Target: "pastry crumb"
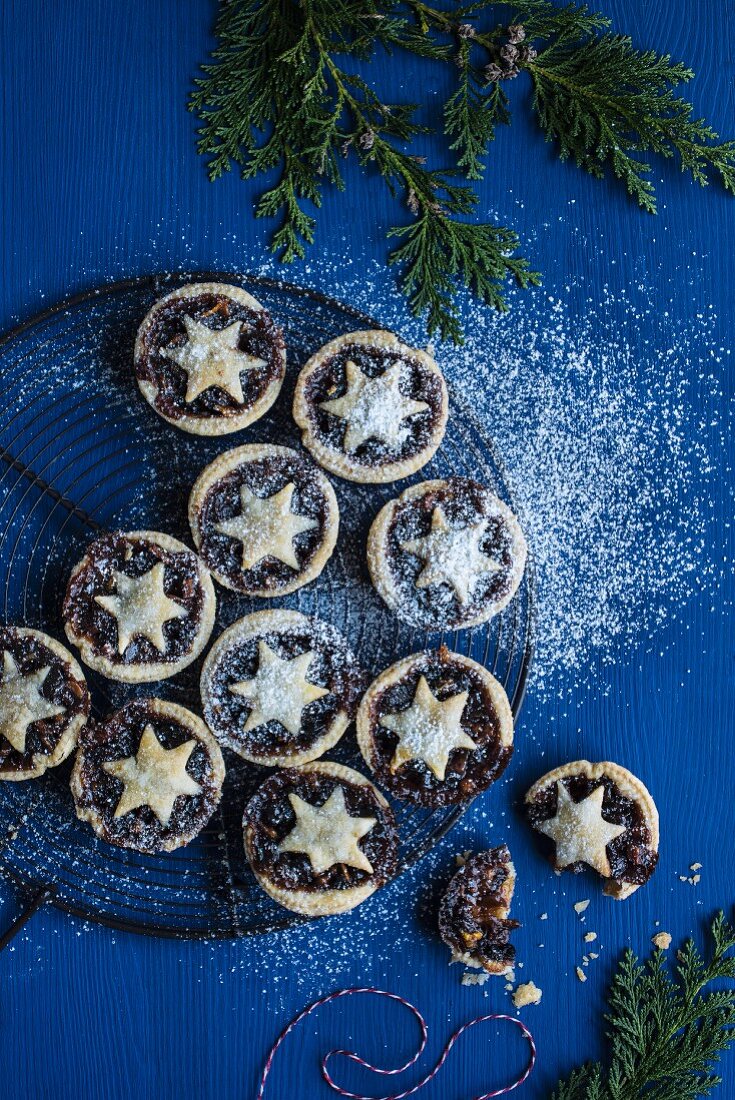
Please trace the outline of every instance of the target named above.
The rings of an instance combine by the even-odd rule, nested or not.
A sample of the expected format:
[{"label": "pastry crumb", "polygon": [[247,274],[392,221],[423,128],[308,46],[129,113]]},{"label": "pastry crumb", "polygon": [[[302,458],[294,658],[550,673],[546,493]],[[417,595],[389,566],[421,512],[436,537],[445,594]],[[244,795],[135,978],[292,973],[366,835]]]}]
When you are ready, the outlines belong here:
[{"label": "pastry crumb", "polygon": [[539,919],[542,920],[547,920],[548,918],[548,913],[545,912],[541,914]]},{"label": "pastry crumb", "polygon": [[590,899],[585,899],[574,904],[574,909],[577,914],[580,915],[585,912],[588,907],[590,903]]},{"label": "pastry crumb", "polygon": [[698,862],[694,862],[696,863],[691,864],[689,869],[694,872],[698,871],[702,869],[702,864]]},{"label": "pastry crumb", "polygon": [[487,971],[476,972],[468,971],[461,976],[461,984],[464,986],[479,986],[484,984],[491,976]]},{"label": "pastry crumb", "polygon": [[599,954],[594,952],[590,952],[589,954],[589,958],[593,960],[599,958]]},{"label": "pastry crumb", "polygon": [[587,981],[587,977],[582,968],[578,966],[576,969],[576,974],[579,980],[579,981],[583,983]]},{"label": "pastry crumb", "polygon": [[597,939],[597,933],[592,931],[586,933],[584,937],[584,941],[588,943],[593,942]]},{"label": "pastry crumb", "polygon": [[672,936],[667,932],[661,932],[654,935],[652,939],[653,944],[660,950],[666,950],[670,947],[672,940]]},{"label": "pastry crumb", "polygon": [[515,1007],[520,1008],[530,1005],[538,1005],[542,998],[542,990],[532,981],[518,985],[513,995],[512,999]]}]

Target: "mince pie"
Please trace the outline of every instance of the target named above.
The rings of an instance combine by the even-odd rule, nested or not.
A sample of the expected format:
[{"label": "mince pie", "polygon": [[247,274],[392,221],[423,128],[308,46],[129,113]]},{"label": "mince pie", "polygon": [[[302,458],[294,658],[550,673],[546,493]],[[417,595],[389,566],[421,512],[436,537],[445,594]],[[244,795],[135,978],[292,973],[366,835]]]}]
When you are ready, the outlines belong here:
[{"label": "mince pie", "polygon": [[447,389],[441,372],[430,355],[402,344],[393,333],[376,330],[348,333],[327,343],[306,364],[299,375],[295,393],[293,413],[305,446],[328,471],[355,482],[387,482],[403,478],[424,466],[438,449],[445,432],[448,410]]},{"label": "mince pie", "polygon": [[78,817],[89,822],[97,835],[110,843],[148,853],[171,851],[188,843],[203,829],[219,802],[225,773],[220,747],[199,718],[179,705],[153,698],[134,701],[100,721],[90,723],[82,733],[71,779],[71,787]]},{"label": "mince pie", "polygon": [[106,533],[91,544],[71,574],[62,609],[67,638],[79,648],[84,663],[114,680],[129,682],[153,681],[171,677],[196,659],[209,639],[214,621],[215,601],[213,582],[194,552],[170,536],[152,531]]},{"label": "mince pie", "polygon": [[513,966],[516,951],[509,941],[510,933],[521,925],[508,917],[516,876],[509,849],[504,845],[495,848],[469,856],[451,880],[441,902],[439,914],[439,930],[442,939],[452,952],[451,962],[460,962],[467,966],[499,975],[507,973]]},{"label": "mince pie", "polygon": [[292,911],[311,916],[343,912],[358,905],[392,877],[396,870],[397,839],[393,814],[382,794],[363,776],[349,768],[331,762],[321,761],[278,772],[266,780],[246,806],[243,823],[246,856],[259,884],[273,899]]},{"label": "mince pie", "polygon": [[332,485],[309,459],[289,448],[267,444],[251,444],[223,453],[202,471],[194,486],[189,500],[189,518],[194,542],[208,567],[223,586],[251,595],[273,598],[293,591],[315,579],[321,572],[335,547],[340,514]]},{"label": "mince pie", "polygon": [[135,344],[134,365],[139,387],[147,401],[166,421],[197,435],[220,435],[240,430],[262,416],[272,405],[280,390],[286,369],[283,333],[260,303],[240,287],[217,283],[190,284],[173,291],[156,302],[141,324]]},{"label": "mince pie", "polygon": [[464,628],[485,622],[507,605],[519,586],[526,563],[527,545],[517,520],[509,508],[486,487],[469,478],[453,477],[414,484],[383,507],[372,524],[368,539],[368,564],[375,589],[394,612],[412,625],[432,630]]},{"label": "mince pie", "polygon": [[36,777],[65,760],[75,748],[79,734],[87,722],[90,709],[90,698],[82,671],[70,653],[54,639],[40,631],[6,624],[0,629],[0,780],[22,780]]},{"label": "mince pie", "polygon": [[280,609],[254,613],[233,624],[220,637],[208,654],[202,673],[201,690],[204,719],[220,742],[251,762],[269,766],[293,766],[314,760],[336,745],[354,716],[364,684],[363,672],[341,635],[332,626],[294,611]]},{"label": "mince pie", "polygon": [[543,843],[557,872],[569,868],[577,874],[586,865],[593,868],[605,879],[604,893],[620,900],[628,897],[652,876],[658,860],[659,830],[658,812],[651,796],[640,780],[623,767],[609,762],[595,763],[582,760],[567,764],[544,775],[530,788],[525,797],[525,810],[529,822],[545,839]]},{"label": "mince pie", "polygon": [[415,654],[401,660],[380,674],[364,695],[357,715],[357,734],[360,751],[379,783],[396,797],[434,808],[465,801],[488,788],[504,771],[513,753],[513,716],[504,688],[483,666],[442,646],[439,650]]}]

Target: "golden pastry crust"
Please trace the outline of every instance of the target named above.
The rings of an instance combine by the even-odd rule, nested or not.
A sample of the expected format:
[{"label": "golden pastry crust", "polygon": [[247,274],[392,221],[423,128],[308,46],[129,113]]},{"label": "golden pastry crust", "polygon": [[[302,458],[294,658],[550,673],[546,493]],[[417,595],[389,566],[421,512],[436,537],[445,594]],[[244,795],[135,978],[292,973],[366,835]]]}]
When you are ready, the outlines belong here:
[{"label": "golden pastry crust", "polygon": [[181,412],[174,416],[161,410],[159,386],[145,377],[145,359],[151,352],[147,345],[154,324],[161,311],[173,303],[208,296],[219,299],[228,299],[256,314],[268,317],[267,311],[253,296],[239,286],[223,283],[194,283],[172,290],[154,303],[139,328],[134,348],[134,363],[140,391],[154,410],[169,423],[192,434],[207,436],[219,436],[239,431],[263,416],[273,404],[279,393],[285,377],[286,355],[281,332],[273,325],[271,357],[277,365],[255,399],[244,404],[241,412],[229,410],[225,413],[204,415],[191,412]]},{"label": "golden pastry crust", "polygon": [[[595,763],[585,760],[579,760],[557,767],[540,778],[530,787],[525,796],[525,805],[531,808],[548,789],[565,780],[580,778],[594,784],[609,780],[617,789],[622,797],[634,804],[640,814],[642,824],[648,836],[645,846],[652,855],[652,866],[648,876],[653,873],[659,846],[659,814],[652,797],[643,783],[626,768],[608,761]],[[638,889],[642,882],[635,883],[615,876],[607,860],[609,874],[601,873],[606,880],[602,892],[618,900],[624,900]],[[536,829],[538,824],[532,821]]]},{"label": "golden pastry crust", "polygon": [[[78,649],[85,664],[113,680],[128,683],[152,682],[172,677],[196,660],[208,642],[214,624],[216,601],[213,583],[209,573],[193,550],[173,537],[160,532],[144,530],[128,532],[114,532],[108,536],[102,536],[89,546],[84,556],[74,568],[69,580],[63,608],[64,626],[67,637]],[[105,592],[102,588],[93,596],[80,590],[85,575],[93,567],[102,547],[112,540],[123,540],[132,546],[136,543],[151,544],[164,550],[164,580],[166,576],[165,553],[184,556],[191,575],[195,580],[202,601],[194,636],[184,652],[170,659],[159,660],[131,661],[125,665],[123,653],[120,660],[106,656],[100,649],[96,639],[83,632],[76,624],[77,612],[82,600],[97,602],[97,597]]]},{"label": "golden pastry crust", "polygon": [[[436,452],[444,437],[448,414],[448,396],[444,378],[434,359],[425,352],[405,345],[392,333],[381,330],[366,330],[346,334],[330,341],[311,357],[302,369],[297,380],[293,406],[294,421],[302,429],[302,443],[323,467],[342,478],[361,483],[386,483],[406,477],[424,466]],[[319,428],[317,421],[319,403],[310,394],[310,386],[329,362],[349,347],[372,349],[385,355],[387,364],[402,362],[420,372],[434,404],[419,401],[430,414],[430,425],[427,436],[408,447],[385,444],[389,457],[374,458],[347,451],[344,446],[329,439]],[[395,455],[407,449],[403,457],[390,457],[390,450]],[[406,417],[411,416],[409,401]],[[374,437],[366,435],[365,442]]]},{"label": "golden pastry crust", "polygon": [[[317,466],[293,449],[269,444],[248,444],[224,453],[207,466],[198,477],[191,491],[188,511],[193,540],[208,567],[220,584],[232,590],[266,598],[281,596],[299,589],[319,576],[334,550],[339,530],[339,510],[334,488]],[[247,569],[242,565],[225,573],[222,547],[215,546],[213,536],[217,536],[216,521],[208,519],[205,514],[210,502],[210,495],[221,487],[224,479],[236,475],[240,469],[249,466],[256,470],[268,464],[274,465],[273,484],[280,487],[272,491],[268,489],[261,498],[259,493],[252,492],[253,497],[265,501],[279,497],[292,485],[294,493],[310,493],[318,514],[314,525],[316,544],[303,554],[283,531],[284,546],[288,545],[299,566],[295,569],[287,565],[268,585],[251,579],[254,569]],[[310,528],[305,525],[310,518],[306,512],[294,512],[289,505],[285,510],[287,518],[293,514],[294,520],[302,520],[303,534],[310,538]],[[245,544],[233,535],[227,537],[236,545],[238,554],[245,549]],[[259,570],[264,561],[274,561],[272,555],[266,554],[254,564]]]},{"label": "golden pastry crust", "polygon": [[[342,636],[329,625],[295,611],[275,609],[251,614],[235,622],[217,639],[206,658],[202,671],[200,687],[204,717],[217,739],[249,762],[270,767],[292,767],[316,760],[337,743],[352,720],[363,683],[363,674]],[[262,663],[259,657],[254,672],[242,673],[234,670],[243,667],[243,657],[261,644],[269,646],[266,654],[278,666],[278,654],[273,652],[273,645],[284,649],[283,676],[290,674],[289,665],[294,659],[304,664],[304,655],[312,653],[312,661],[299,671],[294,691],[301,689],[301,704],[304,709],[324,696],[318,717],[312,717],[314,731],[300,750],[305,721],[304,712],[298,717],[299,731],[283,729],[287,736],[279,736],[283,748],[267,751],[262,745],[262,738],[243,733],[243,726],[249,725],[257,703],[248,700],[249,712],[242,715],[242,705],[235,702],[236,697],[248,695],[236,681],[256,676]],[[276,676],[264,685],[270,693],[280,694]],[[252,656],[245,664],[252,671]],[[270,721],[265,715],[261,729]],[[271,714],[280,708],[276,705],[270,708]]]},{"label": "golden pastry crust", "polygon": [[[348,911],[366,900],[386,881],[385,877],[378,878],[376,874],[366,882],[343,889],[308,890],[304,889],[286,889],[275,884],[269,875],[259,870],[254,849],[255,827],[248,819],[249,806],[245,808],[244,833],[245,852],[256,879],[265,892],[281,905],[294,912],[311,917],[324,916]],[[364,776],[350,768],[329,761],[317,761],[280,774],[291,775],[320,774],[352,786],[362,787],[370,790],[377,806],[385,812],[386,820],[392,825],[392,813],[386,800],[379,790]]]},{"label": "golden pastry crust", "polygon": [[48,769],[57,766],[69,757],[76,747],[79,735],[89,720],[90,701],[83,672],[78,663],[69,651],[55,639],[42,631],[25,627],[13,626],[4,628],[10,630],[21,639],[30,639],[46,649],[62,663],[69,680],[74,681],[81,686],[82,692],[79,702],[79,710],[75,712],[52,751],[48,753],[33,753],[29,765],[15,769],[10,769],[0,765],[0,781],[19,781],[38,777]]},{"label": "golden pastry crust", "polygon": [[[504,609],[512,599],[522,580],[528,553],[526,541],[517,519],[509,507],[485,487],[469,479],[457,478],[424,481],[408,487],[397,497],[387,502],[380,510],[370,528],[367,544],[367,562],[373,585],[388,606],[401,618],[415,625],[435,629],[463,629],[484,623]],[[483,507],[502,525],[507,548],[508,563],[503,576],[503,588],[496,596],[483,599],[478,608],[472,599],[464,605],[453,596],[454,604],[447,604],[446,614],[436,614],[415,604],[416,578],[408,583],[392,560],[393,541],[392,534],[397,518],[408,509],[422,506],[423,502],[436,499],[440,505],[432,510],[432,520],[441,507],[442,498],[451,500],[453,492],[463,491],[463,487],[470,487],[476,496],[481,496]],[[428,586],[424,591],[448,589],[445,584]],[[405,560],[408,553],[401,551]]]}]

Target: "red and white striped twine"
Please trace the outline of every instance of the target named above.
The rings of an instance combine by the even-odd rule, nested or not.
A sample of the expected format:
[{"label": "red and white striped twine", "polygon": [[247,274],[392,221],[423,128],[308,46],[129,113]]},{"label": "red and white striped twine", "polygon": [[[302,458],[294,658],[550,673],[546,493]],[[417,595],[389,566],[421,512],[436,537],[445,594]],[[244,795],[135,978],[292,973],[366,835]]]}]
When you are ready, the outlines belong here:
[{"label": "red and white striped twine", "polygon": [[388,1069],[375,1066],[352,1051],[340,1049],[329,1050],[321,1059],[321,1070],[324,1080],[335,1093],[350,1100],[400,1100],[417,1092],[435,1077],[444,1064],[457,1039],[466,1031],[478,1024],[493,1020],[507,1021],[519,1028],[530,1049],[529,1061],[523,1073],[510,1085],[483,1094],[472,1100],[489,1100],[512,1091],[524,1083],[532,1072],[536,1059],[536,1047],[531,1033],[519,1018],[503,1014],[482,1015],[466,1023],[451,1035],[434,1067],[417,1084],[401,1092],[380,1097],[372,1097],[345,1090],[334,1081],[328,1069],[328,1063],[335,1056],[342,1056],[376,1074],[390,1076],[401,1074],[415,1064],[424,1052],[428,1036],[427,1024],[418,1009],[408,1001],[396,994],[370,987],[354,987],[337,991],[314,1001],[303,1009],[282,1031],[270,1051],[263,1068],[256,1100],[262,1100],[275,1055],[280,1046],[299,1023],[318,1008],[335,1000],[356,994],[370,994],[394,1001],[409,1009],[416,1019],[420,1028],[421,1038],[418,1050],[409,1060],[399,1067]]}]

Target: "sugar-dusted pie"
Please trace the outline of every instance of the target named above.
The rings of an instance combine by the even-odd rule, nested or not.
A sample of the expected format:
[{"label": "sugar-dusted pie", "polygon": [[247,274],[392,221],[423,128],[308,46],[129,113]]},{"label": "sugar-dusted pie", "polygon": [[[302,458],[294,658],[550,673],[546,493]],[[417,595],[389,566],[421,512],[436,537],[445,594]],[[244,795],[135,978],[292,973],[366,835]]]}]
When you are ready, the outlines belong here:
[{"label": "sugar-dusted pie", "polygon": [[536,781],[525,796],[525,810],[529,822],[544,838],[543,845],[556,870],[560,872],[568,868],[577,874],[587,866],[597,871],[606,881],[603,892],[619,900],[628,897],[651,877],[657,864],[659,840],[659,816],[651,795],[639,779],[626,769],[611,762],[593,763],[582,759],[556,768]]},{"label": "sugar-dusted pie", "polygon": [[193,434],[218,435],[239,431],[263,415],[270,408],[279,393],[286,369],[283,333],[260,303],[240,287],[218,283],[197,283],[173,290],[155,303],[140,326],[135,344],[134,366],[139,388],[150,405],[167,421]]},{"label": "sugar-dusted pie", "polygon": [[82,733],[70,783],[78,817],[90,823],[97,835],[110,843],[146,853],[170,851],[189,843],[204,827],[219,803],[225,771],[220,748],[201,719],[179,705],[151,697],[134,701],[100,721],[90,723]]},{"label": "sugar-dusted pie", "polygon": [[113,679],[126,682],[152,681],[171,677],[195,660],[207,643],[214,623],[215,601],[213,582],[195,553],[170,535],[149,531],[107,533],[91,543],[70,576],[63,605],[65,631],[69,640],[79,648],[84,663]]},{"label": "sugar-dusted pie", "polygon": [[368,541],[368,565],[375,588],[395,614],[415,626],[435,630],[471,627],[487,620],[507,606],[521,582],[527,555],[527,545],[517,520],[509,508],[486,487],[469,478],[453,477],[446,480],[432,480],[413,485],[384,505],[371,526]]},{"label": "sugar-dusted pie", "polygon": [[452,961],[493,974],[505,974],[513,965],[516,951],[509,941],[510,933],[521,925],[508,916],[514,889],[516,876],[510,852],[505,844],[494,848],[469,856],[451,880],[441,901],[439,915],[439,929],[441,937],[452,952]]},{"label": "sugar-dusted pie", "polygon": [[332,762],[320,761],[278,772],[267,779],[246,805],[243,824],[246,856],[258,882],[269,895],[289,910],[312,916],[343,912],[364,901],[394,874],[396,867],[397,839],[393,814],[382,794],[370,781],[354,770]]},{"label": "sugar-dusted pie", "polygon": [[294,419],[302,431],[303,444],[323,467],[335,474],[356,482],[388,482],[407,476],[428,463],[443,439],[448,413],[447,389],[441,372],[431,355],[401,343],[393,333],[377,330],[348,333],[327,343],[304,365],[297,382],[293,407]]},{"label": "sugar-dusted pie", "polygon": [[234,590],[261,597],[275,597],[291,592],[314,580],[321,573],[335,546],[340,520],[335,492],[326,477],[310,459],[290,448],[266,444],[249,444],[224,453],[204,469],[194,485],[189,502],[189,519],[194,542],[207,566],[222,585]]},{"label": "sugar-dusted pie", "polygon": [[294,611],[278,609],[256,612],[232,624],[218,639],[208,654],[202,671],[201,690],[204,719],[220,742],[251,762],[269,766],[293,766],[317,759],[338,742],[355,714],[364,683],[362,670],[341,634],[329,624]]},{"label": "sugar-dusted pie", "polygon": [[504,771],[512,755],[514,726],[511,709],[504,688],[482,665],[443,646],[439,650],[417,653],[403,659],[381,673],[364,694],[357,716],[357,734],[360,751],[379,784],[398,798],[435,807],[466,801],[488,788]]},{"label": "sugar-dusted pie", "polygon": [[22,780],[36,777],[65,760],[75,748],[79,734],[88,721],[90,698],[82,671],[73,656],[54,639],[39,630],[4,624],[0,629],[0,780]]}]

